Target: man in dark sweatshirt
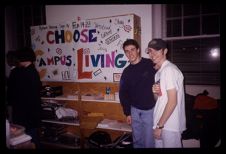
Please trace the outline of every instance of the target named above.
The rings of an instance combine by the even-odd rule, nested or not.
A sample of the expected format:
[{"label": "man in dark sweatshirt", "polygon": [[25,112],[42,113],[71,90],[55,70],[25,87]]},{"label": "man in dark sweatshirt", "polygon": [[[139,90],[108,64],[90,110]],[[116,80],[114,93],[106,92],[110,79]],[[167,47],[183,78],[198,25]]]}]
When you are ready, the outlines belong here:
[{"label": "man in dark sweatshirt", "polygon": [[123,44],[123,49],[127,58],[128,58],[130,63],[124,70],[121,77],[120,83],[120,87],[119,92],[120,102],[123,108],[124,114],[126,115],[127,119],[126,119],[128,124],[131,124],[132,128],[133,140],[133,148],[150,148],[154,147],[153,130],[153,108],[155,104],[154,97],[152,93],[152,86],[154,83],[154,77],[155,71],[154,66],[150,59],[148,59],[141,57],[139,45],[136,40],[132,39],[127,39]]}]

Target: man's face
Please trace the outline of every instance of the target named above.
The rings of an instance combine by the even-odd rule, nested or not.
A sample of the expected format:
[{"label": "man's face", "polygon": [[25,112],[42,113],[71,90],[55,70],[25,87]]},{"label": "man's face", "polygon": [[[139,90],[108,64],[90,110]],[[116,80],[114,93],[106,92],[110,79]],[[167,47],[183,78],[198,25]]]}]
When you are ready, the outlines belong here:
[{"label": "man's face", "polygon": [[161,65],[166,58],[167,49],[163,49],[157,50],[152,48],[148,48],[148,53],[150,58],[153,62],[155,64],[159,66],[161,66]]},{"label": "man's face", "polygon": [[125,54],[129,60],[130,63],[133,64],[137,64],[135,63],[139,62],[139,56],[140,58],[139,51],[140,53],[139,49],[138,49],[133,45],[128,45],[124,47],[124,50]]}]

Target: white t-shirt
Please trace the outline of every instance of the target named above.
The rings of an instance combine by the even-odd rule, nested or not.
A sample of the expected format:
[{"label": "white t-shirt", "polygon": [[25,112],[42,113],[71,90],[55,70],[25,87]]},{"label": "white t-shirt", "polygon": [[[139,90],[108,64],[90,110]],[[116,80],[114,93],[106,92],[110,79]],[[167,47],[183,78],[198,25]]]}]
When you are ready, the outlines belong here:
[{"label": "white t-shirt", "polygon": [[184,78],[182,73],[178,68],[177,66],[170,62],[171,61],[165,60],[167,61],[164,61],[161,67],[157,72],[155,75],[155,82],[160,81],[160,86],[162,94],[162,95],[158,97],[154,110],[154,124],[153,128],[155,128],[161,117],[163,113],[165,107],[167,103],[168,98],[167,94],[167,90],[175,88],[177,92],[177,104],[173,112],[169,118],[164,125],[165,130],[181,132],[185,130],[186,129],[185,108],[184,86],[183,80]]}]

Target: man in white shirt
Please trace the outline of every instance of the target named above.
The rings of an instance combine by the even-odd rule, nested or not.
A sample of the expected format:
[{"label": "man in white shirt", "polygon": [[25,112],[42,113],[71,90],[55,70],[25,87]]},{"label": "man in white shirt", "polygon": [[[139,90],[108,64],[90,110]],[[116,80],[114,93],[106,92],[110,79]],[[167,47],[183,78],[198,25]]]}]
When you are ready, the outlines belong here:
[{"label": "man in white shirt", "polygon": [[153,119],[154,117],[154,123],[153,127],[154,131],[155,145],[156,148],[178,148],[182,147],[181,140],[181,133],[186,129],[185,108],[184,85],[183,81],[184,79],[183,75],[176,65],[167,60],[166,55],[168,51],[166,42],[161,39],[154,39],[149,42],[147,52],[150,58],[153,62],[158,70],[155,75],[155,83],[152,88],[152,90],[157,100],[154,110]]}]

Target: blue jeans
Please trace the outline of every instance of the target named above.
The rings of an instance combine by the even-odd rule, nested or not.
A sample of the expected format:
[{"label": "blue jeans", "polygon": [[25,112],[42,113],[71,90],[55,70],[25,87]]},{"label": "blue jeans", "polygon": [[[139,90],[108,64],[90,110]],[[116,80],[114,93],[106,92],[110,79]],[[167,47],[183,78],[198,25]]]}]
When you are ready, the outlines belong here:
[{"label": "blue jeans", "polygon": [[136,148],[154,148],[154,144],[153,129],[153,114],[154,108],[153,108],[149,110],[141,110],[134,107],[131,107],[132,126],[133,142],[133,147]]}]

